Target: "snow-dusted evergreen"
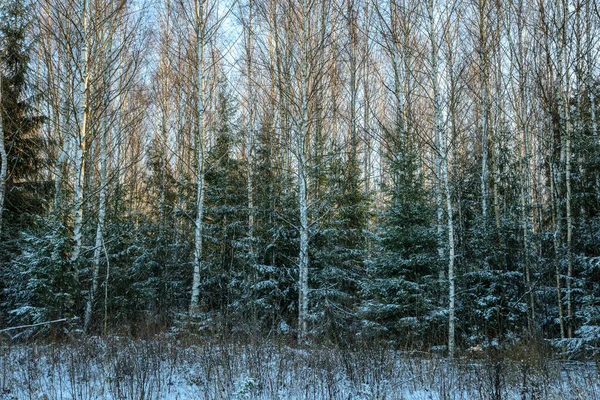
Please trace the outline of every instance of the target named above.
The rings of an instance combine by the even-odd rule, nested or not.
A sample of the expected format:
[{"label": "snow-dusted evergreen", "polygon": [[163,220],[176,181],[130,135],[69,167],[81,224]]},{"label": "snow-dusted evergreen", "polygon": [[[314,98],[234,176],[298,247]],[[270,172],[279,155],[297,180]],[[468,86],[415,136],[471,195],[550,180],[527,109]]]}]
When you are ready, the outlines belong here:
[{"label": "snow-dusted evergreen", "polygon": [[[600,348],[600,219],[599,56],[600,18],[592,0],[521,2],[315,0],[172,1],[8,0],[0,4],[0,328],[10,328],[10,337],[70,337],[100,333],[138,336],[153,332],[185,332],[201,336],[349,347],[386,345],[405,350],[436,351],[459,360],[464,354],[506,355],[534,350],[574,357],[595,356]],[[252,392],[255,379],[240,376],[235,393]]]}]

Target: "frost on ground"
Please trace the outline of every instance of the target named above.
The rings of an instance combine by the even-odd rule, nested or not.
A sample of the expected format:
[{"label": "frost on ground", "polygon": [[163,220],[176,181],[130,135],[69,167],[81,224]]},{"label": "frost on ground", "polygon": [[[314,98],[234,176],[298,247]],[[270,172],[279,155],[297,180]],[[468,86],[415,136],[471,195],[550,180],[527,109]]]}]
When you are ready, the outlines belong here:
[{"label": "frost on ground", "polygon": [[254,345],[243,344],[187,343],[165,339],[148,341],[113,338],[108,340],[89,339],[67,344],[1,346],[0,351],[0,400],[42,399],[46,400],[63,399],[136,399],[345,399],[488,399],[492,400],[509,399],[600,399],[600,367],[593,363],[567,363],[563,362],[459,360],[453,363],[428,355],[413,355],[381,348],[366,348],[355,351],[318,348],[300,349],[270,344]]}]

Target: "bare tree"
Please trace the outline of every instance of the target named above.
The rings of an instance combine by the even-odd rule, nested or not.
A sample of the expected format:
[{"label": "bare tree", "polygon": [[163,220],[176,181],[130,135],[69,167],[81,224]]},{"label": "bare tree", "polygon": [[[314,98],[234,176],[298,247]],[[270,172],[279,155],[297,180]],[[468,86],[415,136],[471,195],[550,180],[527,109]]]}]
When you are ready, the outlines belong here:
[{"label": "bare tree", "polygon": [[442,105],[439,70],[440,59],[439,52],[440,48],[439,43],[439,26],[444,23],[439,18],[438,13],[440,12],[435,5],[435,0],[430,0],[427,4],[427,14],[429,21],[428,34],[431,45],[431,70],[430,77],[433,95],[434,134],[435,140],[436,170],[439,174],[438,180],[440,187],[438,191],[438,212],[439,214],[440,194],[445,193],[445,202],[447,222],[448,274],[448,346],[448,353],[450,358],[454,358],[455,348],[455,273],[454,269],[455,255],[453,214],[448,167],[448,146],[446,134],[443,126]]},{"label": "bare tree", "polygon": [[[108,4],[102,9],[97,10],[99,17],[104,23],[97,31],[95,40],[103,45],[97,49],[98,56],[102,61],[96,73],[99,77],[95,81],[95,93],[98,93],[93,115],[95,121],[99,121],[94,127],[95,137],[99,136],[99,163],[98,214],[95,237],[91,276],[92,282],[88,297],[84,318],[84,331],[88,330],[92,316],[94,301],[99,285],[100,263],[101,257],[104,250],[104,231],[107,209],[107,202],[109,178],[109,138],[112,126],[123,121],[118,117],[128,111],[121,107],[120,100],[131,90],[132,82],[131,78],[135,73],[139,63],[135,51],[129,51],[132,47],[132,42],[136,37],[133,33],[138,25],[139,21],[128,21],[126,17],[128,3],[124,0],[118,3]],[[124,84],[124,77],[129,78],[129,84]]]},{"label": "bare tree", "polygon": [[[2,231],[2,216],[4,208],[5,199],[6,183],[8,167],[8,160],[7,153],[5,145],[5,137],[3,127],[2,118],[0,117],[0,184],[0,234]],[[0,65],[0,107],[3,103],[2,101],[3,73],[3,69]],[[2,115],[2,111],[0,108],[0,115]]]}]

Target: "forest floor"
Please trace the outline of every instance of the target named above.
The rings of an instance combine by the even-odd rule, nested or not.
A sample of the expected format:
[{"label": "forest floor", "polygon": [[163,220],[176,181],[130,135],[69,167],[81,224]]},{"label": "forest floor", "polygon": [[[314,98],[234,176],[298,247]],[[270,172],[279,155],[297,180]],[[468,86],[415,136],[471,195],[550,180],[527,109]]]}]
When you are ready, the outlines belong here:
[{"label": "forest floor", "polygon": [[0,349],[0,400],[72,400],[102,399],[127,400],[163,399],[167,400],[218,399],[426,399],[505,400],[600,399],[600,367],[597,362],[570,362],[539,359],[493,361],[483,358],[458,358],[453,362],[430,354],[398,352],[377,347],[353,351],[327,348],[298,348],[272,343],[250,344],[231,343],[227,344],[166,338],[143,340],[111,337],[107,339],[93,338],[71,340],[67,343],[33,344],[1,344]]}]

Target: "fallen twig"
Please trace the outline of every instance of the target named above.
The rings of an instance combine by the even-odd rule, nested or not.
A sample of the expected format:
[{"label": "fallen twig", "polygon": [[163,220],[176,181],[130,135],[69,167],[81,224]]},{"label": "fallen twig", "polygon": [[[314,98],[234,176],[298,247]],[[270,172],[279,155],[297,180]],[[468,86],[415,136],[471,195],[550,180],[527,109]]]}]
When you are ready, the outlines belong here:
[{"label": "fallen twig", "polygon": [[39,326],[51,324],[60,322],[64,322],[70,319],[66,318],[63,318],[61,319],[60,319],[44,322],[34,324],[26,325],[19,326],[2,329],[1,328],[0,333],[7,332],[13,330],[29,328]]}]

